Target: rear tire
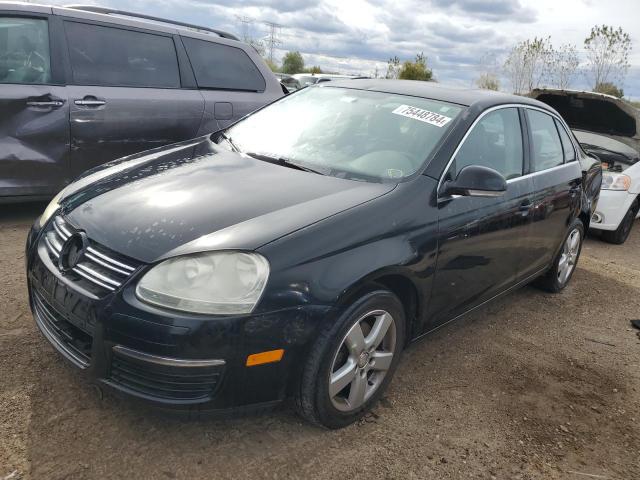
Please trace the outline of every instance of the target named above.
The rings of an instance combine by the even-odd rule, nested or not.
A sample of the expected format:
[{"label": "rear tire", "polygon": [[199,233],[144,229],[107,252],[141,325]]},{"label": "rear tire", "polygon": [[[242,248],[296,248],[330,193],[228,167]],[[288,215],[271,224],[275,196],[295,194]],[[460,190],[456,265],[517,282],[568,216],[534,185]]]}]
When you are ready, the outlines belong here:
[{"label": "rear tire", "polygon": [[617,229],[613,231],[602,231],[602,239],[609,243],[620,245],[625,243],[628,238],[633,226],[640,204],[637,198],[631,206]]},{"label": "rear tire", "polygon": [[309,352],[295,396],[295,404],[298,414],[310,422],[332,429],[342,428],[357,421],[375,404],[385,391],[397,367],[405,339],[405,313],[400,301],[391,291],[377,289],[357,299],[337,320],[323,329]]},{"label": "rear tire", "polygon": [[535,284],[542,289],[552,293],[557,293],[564,289],[568,284],[572,277],[580,255],[585,233],[585,229],[581,220],[575,219],[568,230],[561,248],[548,272],[543,276],[536,280]]}]

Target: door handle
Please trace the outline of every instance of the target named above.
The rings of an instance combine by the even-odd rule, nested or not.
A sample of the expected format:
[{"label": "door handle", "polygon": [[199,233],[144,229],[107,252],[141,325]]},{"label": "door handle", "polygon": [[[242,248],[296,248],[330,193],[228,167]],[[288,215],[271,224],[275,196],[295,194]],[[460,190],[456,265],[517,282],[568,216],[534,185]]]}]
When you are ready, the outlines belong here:
[{"label": "door handle", "polygon": [[58,108],[64,105],[64,100],[48,95],[46,95],[39,97],[29,97],[26,102],[26,105],[30,107],[51,108]]},{"label": "door handle", "polygon": [[101,106],[106,104],[106,102],[101,100],[76,100],[73,102],[77,105],[82,106],[90,106],[92,107],[97,106]]},{"label": "door handle", "polygon": [[82,99],[76,99],[73,104],[80,106],[93,107],[97,107],[102,106],[106,104],[106,101],[97,99],[96,97],[87,96]]},{"label": "door handle", "polygon": [[530,211],[533,206],[533,203],[529,200],[525,200],[520,204],[519,208],[518,208],[522,215],[524,217],[528,216],[528,215]]}]

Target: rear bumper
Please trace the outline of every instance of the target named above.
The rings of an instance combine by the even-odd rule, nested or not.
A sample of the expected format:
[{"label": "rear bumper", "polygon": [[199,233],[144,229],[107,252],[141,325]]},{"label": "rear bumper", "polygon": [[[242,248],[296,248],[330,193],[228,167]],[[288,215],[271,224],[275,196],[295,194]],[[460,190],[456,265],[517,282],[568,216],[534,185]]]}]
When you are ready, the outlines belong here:
[{"label": "rear bumper", "polygon": [[601,190],[600,198],[590,224],[591,229],[612,231],[617,229],[637,196],[637,195],[624,191]]}]

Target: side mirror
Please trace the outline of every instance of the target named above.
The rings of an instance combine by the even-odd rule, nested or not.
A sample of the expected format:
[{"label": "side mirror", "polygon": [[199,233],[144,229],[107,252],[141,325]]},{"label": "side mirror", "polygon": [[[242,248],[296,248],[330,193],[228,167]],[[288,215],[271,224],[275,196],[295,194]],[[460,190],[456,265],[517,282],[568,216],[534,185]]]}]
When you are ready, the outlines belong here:
[{"label": "side mirror", "polygon": [[507,183],[505,178],[497,171],[488,167],[477,165],[469,165],[462,169],[455,180],[445,182],[442,189],[441,195],[454,195],[484,197],[497,197],[503,195],[507,188]]}]

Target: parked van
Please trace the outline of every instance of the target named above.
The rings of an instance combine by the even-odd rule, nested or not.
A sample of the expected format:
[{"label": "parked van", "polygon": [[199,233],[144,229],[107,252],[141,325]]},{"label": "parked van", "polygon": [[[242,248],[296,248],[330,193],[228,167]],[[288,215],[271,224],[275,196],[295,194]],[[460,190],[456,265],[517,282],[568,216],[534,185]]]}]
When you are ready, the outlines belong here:
[{"label": "parked van", "polygon": [[123,156],[206,134],[226,127],[236,120],[283,95],[282,87],[256,51],[231,34],[217,30],[134,13],[93,6],[64,8],[3,2],[0,6],[0,200],[50,197],[85,170]]}]

